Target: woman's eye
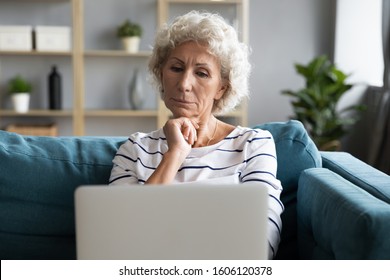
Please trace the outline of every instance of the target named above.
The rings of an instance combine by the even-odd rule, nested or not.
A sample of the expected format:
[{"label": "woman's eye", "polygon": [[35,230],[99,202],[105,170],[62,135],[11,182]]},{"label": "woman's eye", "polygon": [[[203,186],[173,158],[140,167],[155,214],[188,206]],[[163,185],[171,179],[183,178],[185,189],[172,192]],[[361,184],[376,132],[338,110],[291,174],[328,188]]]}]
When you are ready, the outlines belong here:
[{"label": "woman's eye", "polygon": [[181,67],[173,66],[172,65],[171,70],[174,72],[178,72],[182,71],[182,68]]},{"label": "woman's eye", "polygon": [[208,74],[204,72],[199,71],[198,73],[197,71],[197,75],[202,78],[207,78],[208,76]]}]

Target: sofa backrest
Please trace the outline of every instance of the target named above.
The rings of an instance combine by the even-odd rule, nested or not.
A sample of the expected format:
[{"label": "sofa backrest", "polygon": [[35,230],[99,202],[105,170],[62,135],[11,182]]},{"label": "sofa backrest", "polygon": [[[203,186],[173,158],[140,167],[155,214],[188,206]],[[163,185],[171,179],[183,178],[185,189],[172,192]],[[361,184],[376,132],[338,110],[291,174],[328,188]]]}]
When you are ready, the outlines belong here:
[{"label": "sofa backrest", "polygon": [[126,138],[76,137],[29,137],[3,131],[0,132],[0,259],[72,259],[76,258],[75,245],[74,206],[74,191],[77,186],[88,184],[107,184],[112,166],[112,161],[117,149]]},{"label": "sofa backrest", "polygon": [[273,136],[275,143],[278,162],[277,178],[281,181],[283,188],[281,199],[286,209],[282,214],[282,221],[283,225],[282,234],[282,238],[276,258],[281,259],[298,259],[297,228],[297,198],[298,180],[300,175],[303,170],[314,167],[321,167],[321,157],[319,152],[313,141],[309,137],[302,123],[294,120],[286,122],[273,122],[255,126],[257,128],[268,130]]},{"label": "sofa backrest", "polygon": [[[51,137],[23,136],[0,130],[0,259],[74,259],[76,256],[74,216],[74,191],[79,185],[94,184],[107,184],[112,166],[112,160],[118,148],[127,139],[123,138],[95,137]],[[321,166],[321,159],[315,146],[308,136],[301,123],[294,121],[262,124],[256,127],[271,131],[275,141],[278,160],[278,177],[281,181],[284,189],[281,199],[285,206],[285,210],[282,216],[283,223],[282,240],[277,257],[284,259],[298,259],[297,244],[296,199],[298,180],[300,174],[304,169]]]}]

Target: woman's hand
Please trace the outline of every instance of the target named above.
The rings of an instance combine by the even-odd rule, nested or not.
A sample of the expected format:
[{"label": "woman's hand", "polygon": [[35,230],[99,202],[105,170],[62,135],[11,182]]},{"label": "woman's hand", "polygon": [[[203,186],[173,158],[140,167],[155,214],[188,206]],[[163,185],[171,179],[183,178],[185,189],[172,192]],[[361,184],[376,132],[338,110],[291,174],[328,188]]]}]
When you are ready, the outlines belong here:
[{"label": "woman's hand", "polygon": [[164,184],[171,183],[176,175],[180,166],[191,151],[191,146],[197,141],[197,133],[196,131],[199,127],[195,121],[182,117],[181,118],[171,119],[167,121],[163,128],[168,144],[168,151],[164,154],[160,163],[156,169],[146,182],[146,184]]},{"label": "woman's hand", "polygon": [[172,119],[168,120],[163,129],[167,139],[168,147],[171,152],[177,152],[184,156],[183,160],[189,153],[193,144],[197,141],[197,133],[196,131],[199,127],[195,121],[188,118],[182,117],[180,118]]}]

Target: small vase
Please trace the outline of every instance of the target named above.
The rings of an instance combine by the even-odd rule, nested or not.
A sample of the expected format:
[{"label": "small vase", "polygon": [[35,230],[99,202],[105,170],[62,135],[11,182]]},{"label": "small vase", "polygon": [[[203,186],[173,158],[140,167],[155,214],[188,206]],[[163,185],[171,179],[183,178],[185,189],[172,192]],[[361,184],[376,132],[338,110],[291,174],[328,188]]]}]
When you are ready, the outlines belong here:
[{"label": "small vase", "polygon": [[129,90],[129,98],[130,104],[132,109],[137,110],[142,109],[143,105],[145,101],[145,97],[143,93],[143,83],[142,74],[136,69],[133,74],[133,76],[130,83]]}]

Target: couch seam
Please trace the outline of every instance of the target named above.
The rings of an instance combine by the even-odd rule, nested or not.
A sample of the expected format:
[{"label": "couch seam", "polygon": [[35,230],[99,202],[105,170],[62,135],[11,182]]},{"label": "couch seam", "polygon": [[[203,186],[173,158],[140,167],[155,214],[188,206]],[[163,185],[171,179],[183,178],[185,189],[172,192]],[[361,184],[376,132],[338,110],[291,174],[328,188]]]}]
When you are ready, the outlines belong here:
[{"label": "couch seam", "polygon": [[0,145],[3,149],[5,151],[10,154],[17,154],[30,157],[33,158],[38,158],[42,159],[59,161],[71,163],[77,165],[86,165],[90,166],[94,165],[105,166],[112,166],[112,164],[94,163],[84,162],[80,162],[74,161],[67,159],[55,157],[51,157],[39,155],[32,155],[24,152],[16,151],[11,151],[2,145]]}]

